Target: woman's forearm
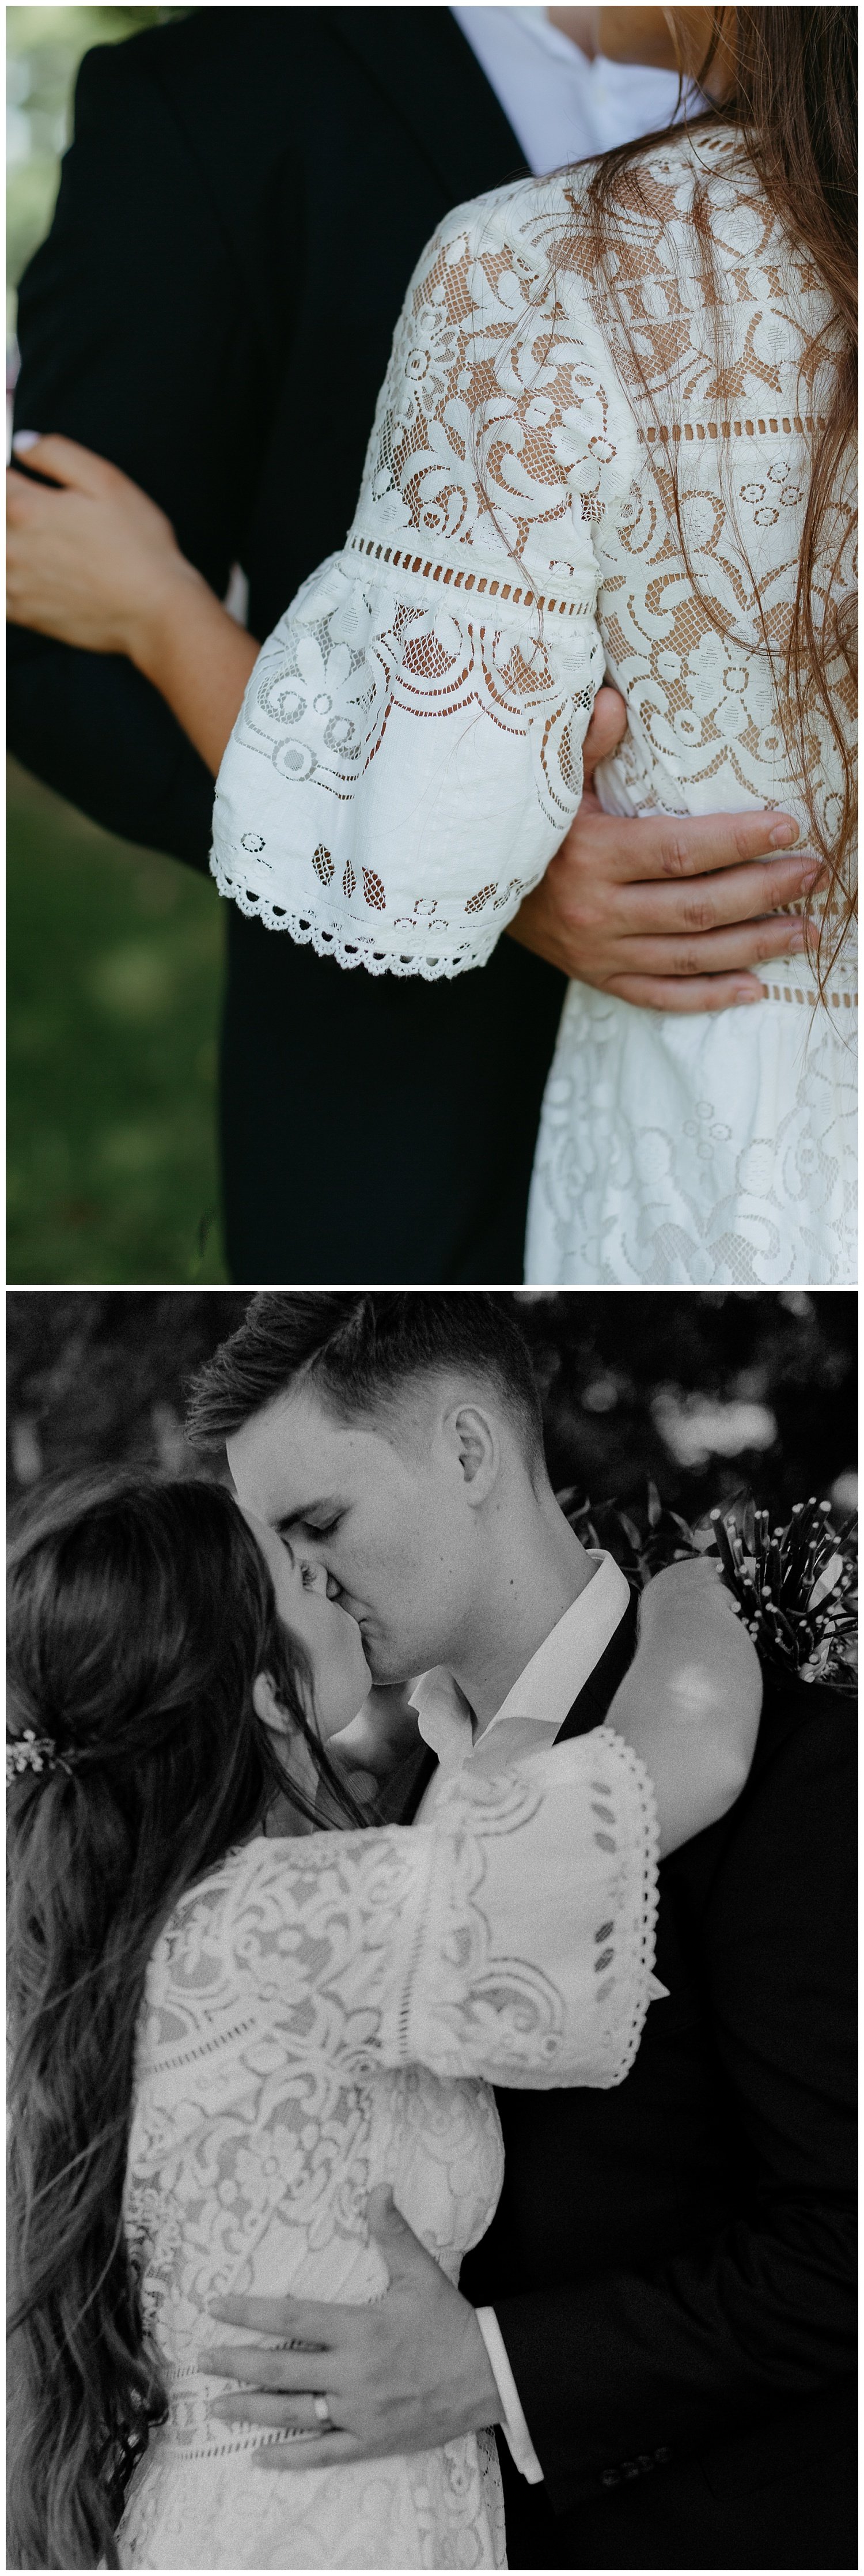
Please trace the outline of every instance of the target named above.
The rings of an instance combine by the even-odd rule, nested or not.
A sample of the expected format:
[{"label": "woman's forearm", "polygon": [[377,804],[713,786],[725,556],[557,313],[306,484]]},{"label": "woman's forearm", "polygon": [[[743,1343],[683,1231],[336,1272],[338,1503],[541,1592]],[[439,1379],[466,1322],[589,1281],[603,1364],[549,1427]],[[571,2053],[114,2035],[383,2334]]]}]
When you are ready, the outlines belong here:
[{"label": "woman's forearm", "polygon": [[183,560],[156,606],[130,629],[127,646],[130,658],[162,695],[214,777],[218,772],[260,647],[224,609],[198,573]]}]

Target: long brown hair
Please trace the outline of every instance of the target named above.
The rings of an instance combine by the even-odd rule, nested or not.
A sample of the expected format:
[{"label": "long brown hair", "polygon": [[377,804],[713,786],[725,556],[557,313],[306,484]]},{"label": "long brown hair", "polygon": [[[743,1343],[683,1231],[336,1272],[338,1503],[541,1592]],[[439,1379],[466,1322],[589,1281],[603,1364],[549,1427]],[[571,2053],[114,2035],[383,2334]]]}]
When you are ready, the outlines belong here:
[{"label": "long brown hair", "polygon": [[[754,580],[754,593],[788,755],[794,762],[814,844],[827,872],[816,968],[821,996],[855,908],[852,869],[857,809],[855,769],[848,741],[856,700],[856,602],[841,595],[841,560],[848,536],[840,496],[851,481],[855,451],[857,376],[857,11],[848,5],[715,8],[708,52],[695,78],[703,85],[721,50],[734,46],[734,83],[724,99],[690,122],[697,128],[736,127],[774,217],[815,268],[830,298],[830,321],[802,354],[801,377],[812,376],[821,357],[829,360],[834,382],[826,418],[812,420],[810,474],[794,602],[781,650],[767,623]],[[593,167],[588,184],[589,260],[626,338],[629,361],[644,393],[653,400],[624,296],[609,256],[633,207],[645,211],[638,162],[669,130],[610,151]],[[675,451],[658,438],[651,450],[655,471],[672,511],[689,576],[712,623],[725,635],[731,631],[721,609],[695,582],[683,527]],[[723,300],[704,189],[697,184],[693,210],[708,302],[720,328]],[[838,811],[827,810],[814,783],[820,731],[833,741],[843,779]]]},{"label": "long brown hair", "polygon": [[52,1740],[60,1758],[14,1778],[9,1802],[11,2039],[9,2236],[12,2269],[8,2565],[17,2568],[117,2567],[114,2532],[117,2467],[166,2407],[157,2364],[147,2348],[122,2219],[136,2026],[152,1944],[183,1890],[257,1828],[278,1791],[310,1810],[282,1773],[272,1737],[256,1716],[251,1693],[257,1673],[269,1671],[281,1704],[305,1738],[344,1822],[364,1821],[339,1787],[316,1735],[304,1663],[278,1615],[269,1571],[239,1510],[224,1487],[191,1480],[148,1485],[115,1478],[60,1491],[30,1514],[13,1545],[9,1587],[9,1729]]}]

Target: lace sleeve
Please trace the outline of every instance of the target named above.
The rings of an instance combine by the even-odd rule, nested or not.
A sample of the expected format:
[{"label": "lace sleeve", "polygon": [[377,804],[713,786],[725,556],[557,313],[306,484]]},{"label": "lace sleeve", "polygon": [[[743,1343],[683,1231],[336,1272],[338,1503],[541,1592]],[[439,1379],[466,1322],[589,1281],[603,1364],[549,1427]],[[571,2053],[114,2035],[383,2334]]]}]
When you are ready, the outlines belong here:
[{"label": "lace sleeve", "polygon": [[437,978],[481,964],[562,841],[581,796],[581,746],[605,662],[594,615],[598,578],[591,523],[621,507],[632,479],[635,429],[619,392],[613,430],[609,365],[587,306],[564,314],[544,236],[542,189],[504,191],[452,215],[422,257],[405,302],[369,445],[358,510],[344,546],[303,587],[260,653],[217,783],[211,866],[221,890],[250,914],[352,967]]},{"label": "lace sleeve", "polygon": [[636,2052],[649,1998],[656,1896],[656,1824],[651,1784],[635,1753],[609,1728],[525,1758],[505,1774],[461,1778],[431,1825],[254,1845],[234,1890],[229,1933],[236,1971],[266,2002],[268,2019],[287,2049],[316,2047],[360,2074],[413,2062],[444,2076],[471,2076],[536,2089],[567,2085],[610,2086],[623,2080]]}]

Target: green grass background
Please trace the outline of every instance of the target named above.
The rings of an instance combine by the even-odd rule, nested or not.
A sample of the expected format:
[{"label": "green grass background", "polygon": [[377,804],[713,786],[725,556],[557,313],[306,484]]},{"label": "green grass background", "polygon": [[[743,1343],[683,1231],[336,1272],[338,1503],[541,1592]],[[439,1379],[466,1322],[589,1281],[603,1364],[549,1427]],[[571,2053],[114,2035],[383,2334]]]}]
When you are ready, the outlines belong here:
[{"label": "green grass background", "polygon": [[[223,924],[214,886],[173,862],[114,840],[11,765],[8,812],[8,1278],[13,1284],[223,1282],[214,1124],[216,1048]],[[7,328],[14,329],[16,281],[51,221],[61,153],[70,137],[73,82],[85,49],[186,13],[170,7],[11,6],[5,18],[10,112],[7,202]]]},{"label": "green grass background", "polygon": [[216,1050],[222,955],[222,909],[212,883],[173,861],[113,839],[10,762],[8,788],[8,1280],[14,1284],[224,1282],[226,1275],[221,1252],[215,1134]]}]

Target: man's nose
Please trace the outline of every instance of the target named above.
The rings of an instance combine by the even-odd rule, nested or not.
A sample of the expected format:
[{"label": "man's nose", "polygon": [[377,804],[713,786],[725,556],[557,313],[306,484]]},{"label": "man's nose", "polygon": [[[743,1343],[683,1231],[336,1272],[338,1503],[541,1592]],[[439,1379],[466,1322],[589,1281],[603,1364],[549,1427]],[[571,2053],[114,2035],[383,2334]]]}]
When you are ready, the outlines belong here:
[{"label": "man's nose", "polygon": [[333,1574],[328,1571],[326,1578],[326,1592],[329,1600],[340,1600],[342,1588]]}]

